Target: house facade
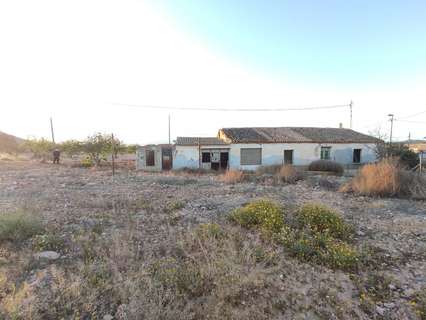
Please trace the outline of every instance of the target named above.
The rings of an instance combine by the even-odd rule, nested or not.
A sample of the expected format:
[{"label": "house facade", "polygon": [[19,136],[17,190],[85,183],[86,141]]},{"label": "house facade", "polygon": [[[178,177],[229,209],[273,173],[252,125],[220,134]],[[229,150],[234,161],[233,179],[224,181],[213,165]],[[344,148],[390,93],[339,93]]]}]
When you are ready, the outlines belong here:
[{"label": "house facade", "polygon": [[[335,161],[346,166],[355,166],[376,161],[375,146],[381,140],[349,129],[339,128],[286,127],[275,128],[265,127],[263,128],[224,128],[219,130],[217,137],[178,137],[172,151],[172,157],[173,169],[191,168],[196,169],[200,168],[218,170],[222,169],[255,170],[261,166],[288,164],[299,166],[307,166],[313,161],[321,159]],[[137,158],[146,162],[146,158]]]},{"label": "house facade", "polygon": [[171,170],[173,167],[173,146],[168,144],[161,144],[157,145],[146,145],[138,148],[136,152],[136,169],[139,170],[150,171],[154,171]]}]

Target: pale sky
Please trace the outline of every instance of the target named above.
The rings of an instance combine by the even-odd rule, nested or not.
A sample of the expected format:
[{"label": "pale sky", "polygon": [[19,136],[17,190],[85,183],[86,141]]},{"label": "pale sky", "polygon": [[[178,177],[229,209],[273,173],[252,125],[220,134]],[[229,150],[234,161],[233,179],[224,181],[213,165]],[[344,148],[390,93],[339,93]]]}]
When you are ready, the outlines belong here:
[{"label": "pale sky", "polygon": [[[388,14],[393,26],[399,30],[400,24],[406,26],[407,36],[393,35],[388,25],[369,25],[369,19],[377,21],[375,13],[385,12],[380,7],[372,8],[369,15],[361,17],[363,11],[343,8],[353,15],[351,29],[339,37],[329,37],[330,30],[338,30],[344,19],[322,30],[294,28],[294,24],[284,25],[264,22],[275,19],[282,20],[291,16],[298,17],[300,8],[284,7],[282,17],[275,1],[249,2],[269,9],[263,11],[256,8],[254,16],[245,11],[244,2],[237,1],[228,7],[225,2],[213,1],[211,5],[193,5],[189,2],[165,1],[160,2],[128,0],[114,1],[13,0],[0,2],[0,130],[25,138],[31,136],[50,138],[49,117],[53,117],[57,140],[82,139],[95,132],[113,133],[126,142],[143,144],[167,141],[167,118],[169,111],[120,106],[116,104],[172,106],[176,107],[271,108],[345,104],[354,101],[353,129],[366,133],[380,126],[385,133],[389,131],[388,113],[394,113],[397,120],[393,129],[395,139],[418,138],[426,137],[426,62],[425,50],[426,10],[419,11],[420,2],[412,2],[413,17],[407,8],[399,17],[397,9]],[[345,127],[349,127],[349,108],[330,110],[252,113],[192,111],[171,111],[173,140],[177,136],[215,136],[220,127],[257,126],[322,126],[337,127],[341,121]],[[336,1],[330,1],[319,14],[318,24],[336,11]],[[337,50],[338,46],[350,43],[353,36],[355,49]],[[380,39],[357,37],[357,22],[363,36],[374,35]],[[314,37],[320,39],[315,47],[307,47]],[[381,28],[388,30],[387,36],[373,31]],[[396,5],[391,1],[380,4],[389,6]],[[405,117],[424,112],[414,117]]]}]

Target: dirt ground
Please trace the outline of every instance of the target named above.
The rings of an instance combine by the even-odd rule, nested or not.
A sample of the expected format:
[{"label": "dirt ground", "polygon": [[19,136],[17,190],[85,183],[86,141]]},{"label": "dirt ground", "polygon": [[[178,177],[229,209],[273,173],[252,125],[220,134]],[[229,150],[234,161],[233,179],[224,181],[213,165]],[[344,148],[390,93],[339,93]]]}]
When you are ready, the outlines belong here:
[{"label": "dirt ground", "polygon": [[[173,245],[174,235],[191,230],[201,223],[225,224],[228,213],[254,199],[265,198],[274,200],[290,210],[304,203],[316,202],[324,204],[340,212],[356,229],[356,246],[360,248],[370,248],[374,253],[371,257],[374,267],[352,274],[298,262],[284,254],[277,267],[282,269],[280,286],[284,286],[283,299],[294,293],[296,298],[291,298],[284,308],[265,318],[282,319],[420,319],[413,309],[413,300],[416,293],[426,287],[426,202],[398,199],[381,199],[355,196],[335,191],[345,178],[322,177],[313,176],[293,184],[275,184],[267,179],[260,182],[249,182],[234,184],[224,184],[214,175],[181,175],[144,173],[131,170],[121,170],[113,177],[108,169],[98,170],[37,163],[1,161],[0,166],[0,214],[22,210],[32,212],[42,217],[43,223],[68,241],[77,233],[92,230],[98,223],[102,223],[102,234],[110,236],[127,229],[130,217],[146,259],[167,254],[169,247]],[[367,304],[362,301],[359,284],[378,272],[386,281],[386,296]],[[31,284],[35,275],[55,266],[60,269],[62,262],[52,261],[35,267],[14,279],[17,288],[25,282]],[[110,308],[108,313],[100,314],[92,318],[119,319],[124,312],[120,305]],[[0,253],[1,270],[10,269],[13,258],[4,248]],[[61,260],[73,264],[75,252],[68,250],[61,253]],[[7,297],[10,293],[6,292],[0,299],[0,308],[5,306]],[[321,294],[323,287],[336,293],[333,302],[330,293]],[[339,305],[347,309],[339,313]]]}]

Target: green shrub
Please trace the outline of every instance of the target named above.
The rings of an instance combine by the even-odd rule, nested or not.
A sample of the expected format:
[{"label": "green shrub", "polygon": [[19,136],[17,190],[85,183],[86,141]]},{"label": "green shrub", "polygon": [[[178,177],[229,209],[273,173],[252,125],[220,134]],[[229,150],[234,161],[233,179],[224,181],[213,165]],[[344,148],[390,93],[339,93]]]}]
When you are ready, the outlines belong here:
[{"label": "green shrub", "polygon": [[338,213],[331,209],[325,206],[318,204],[306,204],[299,210],[297,215],[298,221],[302,228],[306,227],[310,228],[313,232],[318,233],[323,233],[328,234],[334,238],[343,239],[348,239],[352,236],[353,232],[352,227],[345,223],[342,217]]},{"label": "green shrub", "polygon": [[426,288],[422,289],[424,290],[419,291],[416,295],[415,299],[413,300],[411,304],[412,304],[415,310],[417,315],[419,316],[421,320],[426,320]]},{"label": "green shrub", "polygon": [[18,212],[14,212],[16,213],[11,213],[0,215],[0,242],[3,241],[17,242],[22,241],[28,239],[37,234],[41,234],[43,231],[42,221],[35,216],[26,213]]},{"label": "green shrub", "polygon": [[269,200],[258,200],[248,204],[241,208],[235,210],[230,216],[231,220],[237,223],[246,228],[259,227],[263,230],[269,232],[275,233],[279,232],[284,225],[284,221],[283,219],[284,213],[282,208],[277,204]]},{"label": "green shrub", "polygon": [[167,205],[164,209],[163,211],[166,213],[171,213],[178,210],[183,209],[185,207],[185,203],[181,201],[177,200],[169,203]]},{"label": "green shrub", "polygon": [[356,250],[346,243],[321,233],[311,235],[303,232],[292,242],[288,242],[287,246],[292,254],[300,260],[308,262],[312,262],[330,267],[334,269],[350,270],[355,268],[358,262],[359,256]]},{"label": "green shrub", "polygon": [[313,171],[319,171],[332,172],[339,175],[343,174],[344,170],[343,166],[340,164],[336,162],[328,160],[318,160],[311,162],[308,168],[308,170]]},{"label": "green shrub", "polygon": [[199,238],[203,239],[210,238],[219,239],[224,237],[225,235],[224,231],[222,230],[221,226],[215,223],[206,223],[204,224],[200,224],[196,230],[196,234],[197,234]]},{"label": "green shrub", "polygon": [[63,249],[65,244],[64,245],[64,241],[59,235],[51,233],[45,233],[47,234],[36,235],[33,240],[33,246],[34,250],[39,251],[47,251],[45,250],[59,251]]}]

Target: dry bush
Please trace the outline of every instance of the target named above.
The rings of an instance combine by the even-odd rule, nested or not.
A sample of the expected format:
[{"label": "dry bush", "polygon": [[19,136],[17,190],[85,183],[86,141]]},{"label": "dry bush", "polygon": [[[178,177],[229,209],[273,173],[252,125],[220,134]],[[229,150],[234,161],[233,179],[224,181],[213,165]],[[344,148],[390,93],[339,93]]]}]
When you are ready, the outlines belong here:
[{"label": "dry bush", "polygon": [[311,162],[308,168],[309,171],[317,171],[332,172],[339,175],[343,174],[344,170],[343,166],[340,164],[336,162],[328,160],[319,160]]},{"label": "dry bush", "polygon": [[275,165],[259,166],[256,170],[256,175],[262,175],[269,174],[273,175],[277,174],[280,170],[282,166],[282,165],[277,164],[279,165]]},{"label": "dry bush", "polygon": [[238,170],[229,170],[227,171],[219,177],[220,181],[224,182],[228,184],[233,184],[237,183],[242,182],[245,180],[245,176],[243,172]]},{"label": "dry bush", "polygon": [[[193,320],[204,319],[208,313],[209,319],[267,319],[281,311],[274,307],[277,291],[270,275],[277,271],[274,264],[265,265],[270,253],[270,248],[263,247],[260,241],[247,238],[240,228],[211,224],[207,224],[174,236],[167,251],[161,255],[153,255],[140,252],[137,240],[126,231],[110,238],[104,238],[94,235],[83,235],[74,243],[81,257],[74,257],[72,265],[64,264],[53,264],[37,274],[35,280],[23,281],[15,290],[9,291],[0,308],[0,317],[22,319],[101,319],[108,314],[117,319],[172,319]],[[0,286],[8,281],[0,276]]]},{"label": "dry bush", "polygon": [[400,168],[397,162],[392,160],[387,159],[378,163],[365,165],[353,179],[348,183],[342,186],[341,191],[344,192],[352,192],[363,195],[384,197],[382,196],[389,196],[408,197],[416,199],[426,199],[426,180],[415,173]]},{"label": "dry bush", "polygon": [[281,166],[279,171],[277,172],[276,177],[281,181],[287,183],[294,183],[301,178],[301,176],[299,172],[291,165],[283,165],[285,166]]}]

